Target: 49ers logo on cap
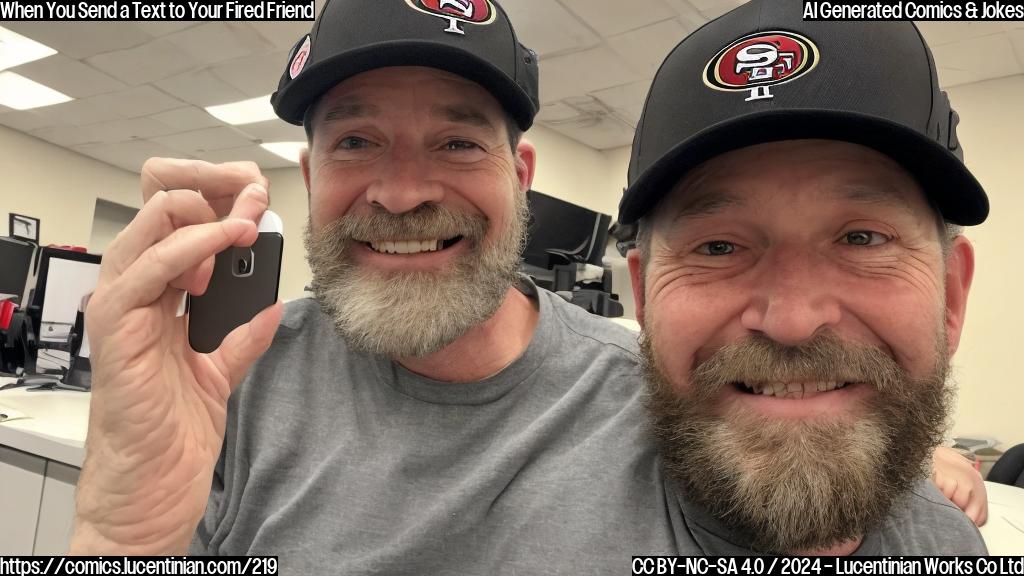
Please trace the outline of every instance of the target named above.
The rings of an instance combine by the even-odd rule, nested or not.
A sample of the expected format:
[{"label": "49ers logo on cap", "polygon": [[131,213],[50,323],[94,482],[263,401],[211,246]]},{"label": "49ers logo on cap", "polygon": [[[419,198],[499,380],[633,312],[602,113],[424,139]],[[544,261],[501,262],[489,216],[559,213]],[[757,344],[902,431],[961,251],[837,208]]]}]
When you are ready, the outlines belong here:
[{"label": "49ers logo on cap", "polygon": [[738,39],[722,50],[709,62],[704,71],[704,83],[710,88],[726,91],[750,91],[750,96],[745,101],[772,98],[769,87],[794,80],[812,70],[819,60],[818,48],[806,37],[790,32],[772,31],[752,34]]},{"label": "49ers logo on cap", "polygon": [[450,25],[444,31],[457,34],[465,34],[464,30],[459,26],[459,22],[483,25],[489,24],[495,20],[496,12],[490,0],[406,0],[407,4],[419,11],[446,19]]}]

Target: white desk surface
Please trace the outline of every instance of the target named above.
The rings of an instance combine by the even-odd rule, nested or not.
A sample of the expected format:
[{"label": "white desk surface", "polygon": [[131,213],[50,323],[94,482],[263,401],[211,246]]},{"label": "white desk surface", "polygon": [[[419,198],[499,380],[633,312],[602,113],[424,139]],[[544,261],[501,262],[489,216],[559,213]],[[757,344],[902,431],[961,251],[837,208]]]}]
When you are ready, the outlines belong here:
[{"label": "white desk surface", "polygon": [[[80,468],[84,457],[84,446],[87,430],[90,394],[76,391],[29,391],[25,388],[0,391],[0,413],[6,413],[13,418],[0,423],[0,444],[25,452]],[[0,386],[15,380],[8,378],[0,378]]]},{"label": "white desk surface", "polygon": [[979,529],[992,555],[1012,555],[1017,556],[1024,555],[1024,489],[998,483],[986,482],[986,487],[989,506],[988,521]]}]

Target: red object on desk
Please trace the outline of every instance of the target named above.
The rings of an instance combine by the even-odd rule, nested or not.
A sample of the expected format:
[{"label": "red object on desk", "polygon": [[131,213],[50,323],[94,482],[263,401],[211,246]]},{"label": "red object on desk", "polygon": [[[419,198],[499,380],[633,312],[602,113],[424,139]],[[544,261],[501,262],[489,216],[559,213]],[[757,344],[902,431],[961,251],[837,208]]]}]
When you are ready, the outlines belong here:
[{"label": "red object on desk", "polygon": [[0,303],[0,330],[8,330],[16,306],[12,300],[5,300]]},{"label": "red object on desk", "polygon": [[79,246],[63,245],[50,244],[47,247],[76,252],[85,253],[87,252],[87,248]]}]

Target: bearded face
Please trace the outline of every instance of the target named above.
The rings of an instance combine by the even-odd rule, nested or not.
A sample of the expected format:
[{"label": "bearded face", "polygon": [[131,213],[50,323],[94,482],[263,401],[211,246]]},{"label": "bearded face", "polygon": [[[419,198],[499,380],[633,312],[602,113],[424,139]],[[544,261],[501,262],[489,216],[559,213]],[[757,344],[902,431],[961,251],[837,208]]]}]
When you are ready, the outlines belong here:
[{"label": "bearded face", "polygon": [[[660,358],[671,353],[671,347],[642,339],[642,352],[649,391],[648,406],[670,477],[678,483],[687,497],[698,503],[760,551],[775,553],[818,550],[855,539],[880,523],[896,501],[925,473],[924,466],[933,447],[941,442],[952,394],[945,382],[949,362],[943,353],[944,336],[934,336],[938,355],[933,372],[922,378],[911,378],[897,363],[876,348],[847,343],[833,335],[823,335],[801,346],[783,346],[764,337],[754,337],[723,347],[694,369],[686,386],[672,383],[660,368]],[[783,398],[807,398],[840,390],[848,386],[870,387],[872,392],[858,409],[841,418],[776,419],[738,405],[724,411],[719,401],[724,388],[739,389],[745,394],[769,394]],[[799,383],[783,390],[778,383]]]},{"label": "bearded face", "polygon": [[650,390],[649,407],[670,475],[688,500],[698,503],[757,550],[776,553],[849,551],[923,475],[931,450],[941,442],[952,394],[946,383],[949,361],[959,339],[973,267],[973,252],[965,238],[947,239],[922,189],[898,163],[873,149],[841,141],[795,140],[756,145],[719,155],[687,173],[641,225],[640,251],[629,258],[645,336],[643,353]]},{"label": "bearded face", "polygon": [[[515,194],[515,214],[490,243],[486,239],[489,223],[485,218],[456,211],[439,204],[424,204],[412,211],[400,214],[379,210],[367,215],[346,214],[319,230],[307,227],[305,239],[308,260],[313,274],[313,292],[325,311],[331,316],[339,333],[353,349],[393,358],[424,356],[441,349],[494,314],[515,282],[526,235],[528,210],[524,194]],[[352,247],[366,245],[378,250],[399,248],[411,238],[438,239],[435,249],[445,249],[445,243],[464,243],[467,248],[443,270],[381,270],[358,262],[352,255]]]}]

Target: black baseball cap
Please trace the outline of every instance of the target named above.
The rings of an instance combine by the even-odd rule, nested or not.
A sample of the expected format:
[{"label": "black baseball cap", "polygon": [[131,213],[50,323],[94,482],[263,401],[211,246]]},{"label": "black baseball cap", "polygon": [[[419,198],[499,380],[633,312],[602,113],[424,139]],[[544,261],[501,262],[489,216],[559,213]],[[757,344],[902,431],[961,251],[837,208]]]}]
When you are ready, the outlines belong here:
[{"label": "black baseball cap", "polygon": [[496,0],[328,0],[310,33],[299,40],[290,53],[287,66],[271,99],[276,114],[289,123],[301,125],[306,111],[319,97],[347,78],[374,69],[393,66],[423,66],[441,69],[475,82],[490,91],[522,130],[529,129],[539,108],[537,56],[519,42],[507,16]]},{"label": "black baseball cap", "polygon": [[894,159],[913,175],[946,221],[962,225],[978,225],[986,219],[990,204],[982,187],[963,163],[963,151],[956,135],[958,117],[938,83],[933,56],[915,25],[909,21],[803,21],[801,0],[752,0],[694,31],[671,52],[655,76],[634,139],[626,189],[620,204],[619,222],[630,223],[640,219],[660,201],[687,171],[720,154],[755,144],[792,139],[826,139],[846,141],[870,147]]}]

